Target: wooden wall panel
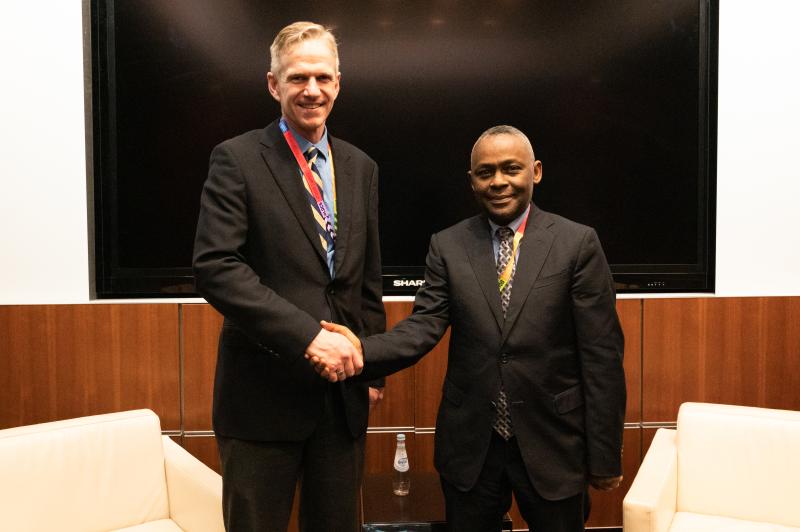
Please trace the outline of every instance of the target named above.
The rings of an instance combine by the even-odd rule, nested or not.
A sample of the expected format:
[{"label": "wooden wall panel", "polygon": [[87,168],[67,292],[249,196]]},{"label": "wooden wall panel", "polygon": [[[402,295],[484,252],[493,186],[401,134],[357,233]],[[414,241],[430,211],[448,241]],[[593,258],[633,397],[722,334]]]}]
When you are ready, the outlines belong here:
[{"label": "wooden wall panel", "polygon": [[800,297],[782,297],[778,298],[765,298],[765,310],[762,317],[763,333],[760,340],[764,355],[763,405],[774,408],[800,410],[800,350]]},{"label": "wooden wall panel", "polygon": [[800,342],[800,328],[797,323],[800,312],[800,298],[709,298],[701,299],[644,300],[643,389],[643,420],[647,422],[675,422],[680,404],[687,401],[695,401],[781,408],[800,409],[800,379],[796,371]]},{"label": "wooden wall panel", "polygon": [[384,399],[370,411],[369,427],[414,427],[414,368],[409,368],[385,378]]},{"label": "wooden wall panel", "polygon": [[640,454],[641,456],[641,460],[643,460],[659,428],[650,427],[646,427],[642,429],[642,440]]},{"label": "wooden wall panel", "polygon": [[181,443],[186,450],[216,472],[221,474],[218,446],[217,448],[216,437],[210,436],[183,436]]},{"label": "wooden wall panel", "polygon": [[[414,403],[415,399],[414,392],[415,387],[414,374],[414,368],[409,368],[387,377],[383,400],[370,412],[369,427],[414,427]],[[384,306],[387,320],[387,330],[391,330],[397,323],[409,315],[413,306],[411,302],[385,302]]]},{"label": "wooden wall panel", "polygon": [[641,400],[642,390],[641,386],[642,356],[642,301],[638,299],[624,299],[617,301],[616,307],[625,338],[624,365],[626,375],[627,395],[626,422],[633,423],[640,422],[642,413],[641,406]]},{"label": "wooden wall panel", "polygon": [[189,431],[212,431],[211,412],[214,377],[216,365],[218,340],[223,318],[214,308],[207,304],[183,304],[181,308],[182,326],[181,335],[183,354],[184,416],[183,429]]},{"label": "wooden wall panel", "polygon": [[414,366],[416,383],[415,398],[415,425],[419,428],[431,428],[435,426],[438,409],[442,395],[442,389],[448,361],[448,347],[450,339],[450,330],[449,327],[445,334],[438,344]]},{"label": "wooden wall panel", "polygon": [[139,408],[150,408],[160,416],[162,430],[180,430],[179,354],[178,343],[178,306],[173,304],[92,304],[75,305],[0,306],[0,428],[8,427]]},{"label": "wooden wall panel", "polygon": [[431,432],[417,433],[415,437],[416,445],[414,460],[418,471],[427,472],[436,472],[434,465],[434,440],[435,434]]}]

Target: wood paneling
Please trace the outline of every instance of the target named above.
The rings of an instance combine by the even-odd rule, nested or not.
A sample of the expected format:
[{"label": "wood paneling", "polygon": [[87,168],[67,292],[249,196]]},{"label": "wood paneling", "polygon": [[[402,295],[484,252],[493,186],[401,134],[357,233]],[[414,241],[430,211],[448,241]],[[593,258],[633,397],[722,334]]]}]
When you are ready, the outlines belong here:
[{"label": "wood paneling", "polygon": [[[221,316],[207,304],[163,304],[112,304],[13,306],[0,307],[0,428],[135,408],[151,408],[160,416],[163,430],[210,431],[211,397]],[[628,387],[627,422],[673,422],[682,401],[704,401],[800,410],[800,372],[795,370],[800,356],[800,298],[771,298],[619,299],[617,308],[626,338],[625,365]],[[447,337],[417,365],[388,378],[385,399],[371,412],[370,427],[434,427],[447,360]],[[624,487],[610,493],[595,493],[590,526],[620,526],[621,502],[657,429],[646,427],[625,429]],[[394,452],[395,433],[370,433],[367,437],[365,466],[368,472],[391,471]],[[433,433],[406,433],[412,469],[433,472]],[[214,470],[219,468],[214,436],[182,436],[182,445]],[[386,302],[389,328],[412,312],[411,302]],[[525,526],[515,507],[510,511],[516,527]],[[181,381],[184,405],[181,412]],[[296,528],[296,510],[292,527]]]},{"label": "wood paneling", "polygon": [[[384,393],[384,399],[370,412],[369,427],[410,427],[414,426],[415,383],[414,378],[414,368],[412,367],[387,377]],[[409,302],[388,302],[384,304],[387,321],[387,330],[391,329],[400,321],[410,314],[413,305]]]},{"label": "wood paneling", "polygon": [[385,378],[384,398],[370,411],[369,427],[414,427],[414,368],[409,368]]},{"label": "wood paneling", "polygon": [[416,468],[421,471],[428,472],[435,472],[434,461],[434,433],[420,433],[415,435],[416,445],[416,457],[415,455]]},{"label": "wood paneling", "polygon": [[709,298],[705,299],[669,299],[644,301],[643,387],[643,420],[649,422],[675,422],[680,404],[687,401],[695,401],[793,409],[800,409],[800,378],[795,370],[800,356],[800,298]]},{"label": "wood paneling", "polygon": [[218,340],[223,318],[214,308],[207,304],[186,304],[181,306],[182,320],[182,329],[181,334],[183,354],[184,414],[184,431],[207,431],[212,429],[211,414],[213,387],[217,355]]},{"label": "wood paneling", "polygon": [[183,436],[181,444],[186,450],[206,465],[218,473],[221,473],[218,447],[216,441],[216,437],[212,436]]},{"label": "wood paneling", "polygon": [[416,388],[415,393],[416,400],[415,405],[415,426],[422,428],[430,428],[435,426],[438,409],[442,394],[442,389],[448,361],[448,348],[450,337],[450,328],[436,346],[415,365]]},{"label": "wood paneling", "polygon": [[641,386],[642,356],[642,301],[637,299],[618,300],[616,306],[625,338],[624,365],[626,377],[627,395],[626,422],[636,423],[641,421],[641,398],[642,390]]},{"label": "wood paneling", "polygon": [[640,453],[641,456],[640,465],[651,445],[656,433],[660,429],[651,427],[646,427],[642,429],[642,441]]},{"label": "wood paneling", "polygon": [[173,304],[92,304],[82,305],[5,306],[0,309],[0,428],[30,424],[138,408],[151,408],[160,416],[162,430],[180,430],[179,354],[178,345],[178,306]]},{"label": "wood paneling", "polygon": [[763,330],[760,340],[764,355],[764,363],[763,406],[783,409],[800,410],[800,372],[797,368],[800,364],[800,298],[780,297],[782,298],[766,298],[764,302],[765,309],[762,316]]}]

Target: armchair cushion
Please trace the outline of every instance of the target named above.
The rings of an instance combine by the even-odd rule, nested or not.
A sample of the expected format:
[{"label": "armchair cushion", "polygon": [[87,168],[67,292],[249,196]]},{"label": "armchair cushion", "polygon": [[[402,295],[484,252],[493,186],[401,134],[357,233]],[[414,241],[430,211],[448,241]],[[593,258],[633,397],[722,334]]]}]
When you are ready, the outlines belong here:
[{"label": "armchair cushion", "polygon": [[748,521],[763,522],[785,526],[800,527],[800,490],[797,483],[800,478],[800,412],[715,404],[687,403],[680,408],[678,419],[678,511],[728,517]]},{"label": "armchair cushion", "polygon": [[624,531],[629,532],[677,532],[800,531],[800,508],[796,483],[800,475],[800,412],[738,406],[696,403],[684,403],[680,408],[676,430],[659,429],[623,503]]},{"label": "armchair cushion", "polygon": [[221,478],[169,439],[162,438],[158,417],[150,410],[137,410],[0,430],[0,529],[21,532],[53,531],[73,532],[120,530],[222,532]]},{"label": "armchair cushion", "polygon": [[762,522],[749,521],[719,516],[706,515],[687,512],[677,512],[671,529],[683,532],[799,532],[800,528],[783,526],[775,524]]}]

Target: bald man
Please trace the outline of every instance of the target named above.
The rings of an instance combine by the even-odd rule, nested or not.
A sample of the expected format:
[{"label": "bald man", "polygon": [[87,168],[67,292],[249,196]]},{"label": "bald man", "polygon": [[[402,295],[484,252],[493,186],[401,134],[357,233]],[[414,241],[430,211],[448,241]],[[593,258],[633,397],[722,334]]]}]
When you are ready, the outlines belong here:
[{"label": "bald man", "polygon": [[[473,146],[469,181],[482,213],[431,236],[424,286],[417,292],[413,314],[388,333],[363,338],[349,337],[364,350],[364,375],[385,375],[413,364],[437,344],[448,326],[452,327],[447,371],[437,421],[435,441],[435,465],[441,476],[449,531],[500,531],[502,515],[510,508],[512,492],[531,530],[557,532],[584,530],[588,484],[603,490],[616,488],[622,479],[621,456],[626,393],[623,365],[623,337],[615,307],[615,293],[609,268],[595,230],[539,209],[532,201],[534,189],[542,180],[542,163],[536,159],[530,141],[521,131],[509,126],[496,126],[484,132]],[[332,375],[323,363],[316,367],[326,378]],[[348,333],[342,326],[326,325],[332,331]]]}]

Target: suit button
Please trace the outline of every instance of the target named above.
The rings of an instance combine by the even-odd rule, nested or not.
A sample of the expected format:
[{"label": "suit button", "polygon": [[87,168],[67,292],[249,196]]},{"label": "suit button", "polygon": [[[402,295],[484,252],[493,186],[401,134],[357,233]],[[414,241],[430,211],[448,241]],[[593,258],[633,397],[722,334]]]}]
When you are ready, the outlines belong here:
[{"label": "suit button", "polygon": [[335,288],[331,287],[329,288],[328,289],[328,293],[332,295],[335,295],[336,291],[335,292]]},{"label": "suit button", "polygon": [[508,362],[508,354],[504,353],[503,353],[500,358],[501,363],[503,364],[507,364]]}]

